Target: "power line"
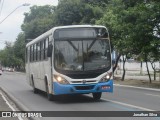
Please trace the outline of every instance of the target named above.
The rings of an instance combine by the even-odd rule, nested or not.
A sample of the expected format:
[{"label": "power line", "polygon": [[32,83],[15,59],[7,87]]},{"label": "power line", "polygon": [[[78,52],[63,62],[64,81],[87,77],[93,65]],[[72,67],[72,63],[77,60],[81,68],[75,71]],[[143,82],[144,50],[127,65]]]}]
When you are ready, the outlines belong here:
[{"label": "power line", "polygon": [[19,8],[25,6],[29,6],[31,4],[27,3],[25,3],[17,7],[9,14],[1,21],[0,20],[0,24],[4,22],[9,16]]}]

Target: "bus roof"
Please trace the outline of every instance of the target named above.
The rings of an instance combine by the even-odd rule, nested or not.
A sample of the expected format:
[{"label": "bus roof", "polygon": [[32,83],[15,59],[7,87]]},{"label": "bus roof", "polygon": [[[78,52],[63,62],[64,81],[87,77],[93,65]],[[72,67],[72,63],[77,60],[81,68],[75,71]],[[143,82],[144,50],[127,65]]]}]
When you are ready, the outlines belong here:
[{"label": "bus roof", "polygon": [[80,27],[78,28],[87,27],[100,27],[107,28],[105,26],[99,25],[69,25],[65,26],[60,26],[54,27],[48,31],[39,36],[31,41],[32,42],[27,43],[26,47],[30,46],[31,45],[36,42],[38,42],[38,41],[43,39],[50,35],[52,35],[52,34],[56,29],[69,28],[75,28]]},{"label": "bus roof", "polygon": [[53,27],[56,29],[66,28],[70,28],[83,27],[103,27],[105,26],[97,25],[66,25],[68,26],[63,26]]}]

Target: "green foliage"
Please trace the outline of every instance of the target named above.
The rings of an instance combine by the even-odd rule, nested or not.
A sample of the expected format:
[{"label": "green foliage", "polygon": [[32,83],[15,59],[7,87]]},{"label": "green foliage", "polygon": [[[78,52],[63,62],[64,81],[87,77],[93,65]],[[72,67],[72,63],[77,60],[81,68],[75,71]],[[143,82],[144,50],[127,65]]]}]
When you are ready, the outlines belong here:
[{"label": "green foliage", "polygon": [[[112,0],[109,5],[108,3],[107,9],[104,15],[101,19],[97,21],[98,24],[102,24],[109,28],[109,30],[111,34],[112,43],[114,44],[114,48],[119,52],[122,54],[126,54],[128,53],[134,55],[149,54],[147,53],[152,52],[152,55],[156,53],[157,54],[159,49],[160,39],[154,32],[155,30],[158,35],[158,33],[160,26],[160,13],[159,15],[160,8],[160,4],[159,2],[151,1],[144,2],[140,1],[122,0]],[[142,58],[146,60],[148,59],[146,58]]]},{"label": "green foliage", "polygon": [[[81,24],[95,24],[95,21],[101,17],[102,17],[103,13],[103,7],[97,5],[98,2],[79,0],[60,0],[58,5],[55,11],[56,15],[55,20],[56,18],[56,24],[59,25],[64,25]],[[104,2],[102,1],[101,1],[100,4]]]},{"label": "green foliage", "polygon": [[0,60],[2,65],[6,67],[22,67],[22,66],[24,67],[25,56],[24,52],[25,48],[25,43],[24,34],[22,33],[20,33],[15,42],[13,46],[10,42],[7,42],[5,43],[6,45],[5,49],[1,50],[0,53]]},{"label": "green foliage", "polygon": [[6,66],[15,65],[19,66],[24,65],[25,45],[25,39],[33,39],[55,26],[65,25],[82,24],[97,24],[104,25],[108,28],[110,33],[111,41],[115,49],[122,55],[127,55],[128,58],[134,56],[138,56],[139,60],[150,61],[158,61],[160,58],[160,2],[157,0],[144,0],[146,1],[132,0],[59,0],[58,6],[32,6],[29,13],[25,13],[25,17],[24,22],[21,27],[24,32],[19,34],[13,47],[10,43],[6,43],[6,48],[0,51],[0,61]]},{"label": "green foliage", "polygon": [[30,8],[30,13],[25,13],[25,17],[24,22],[22,25],[22,30],[24,31],[26,39],[33,39],[40,35],[41,34],[47,31],[53,27],[55,26],[54,15],[55,7],[53,6],[46,5],[48,6],[34,6]]},{"label": "green foliage", "polygon": [[6,44],[6,45],[5,49],[0,51],[0,58],[1,64],[5,66],[9,66],[9,67],[13,65],[13,63],[15,60],[14,54],[13,51],[13,47],[11,43],[9,42],[4,43]]},{"label": "green foliage", "polygon": [[[122,55],[125,55],[130,57],[135,56],[135,55],[139,57],[139,59],[146,61],[146,62],[152,60],[156,61],[160,60],[160,49],[159,51],[160,45],[160,38],[159,33],[160,29],[160,13],[159,15],[160,7],[160,2],[150,0],[145,2],[136,0],[137,1],[127,0],[112,0],[109,5],[108,3],[107,9],[104,15],[101,19],[97,21],[98,24],[102,24],[109,28],[109,30],[111,34],[111,40],[113,44],[115,49]],[[149,70],[148,73],[149,75]]]},{"label": "green foliage", "polygon": [[25,48],[24,50],[25,46],[25,37],[24,33],[20,33],[17,38],[15,42],[13,47],[14,49],[14,54],[16,58],[20,61],[22,61],[18,64],[21,65],[25,62]]},{"label": "green foliage", "polygon": [[83,10],[84,6],[83,2],[82,4],[80,0],[61,0],[58,5],[55,12],[56,12],[56,17],[55,17],[57,25],[66,25],[79,24],[81,19],[82,19],[82,15],[83,16],[81,12]]}]

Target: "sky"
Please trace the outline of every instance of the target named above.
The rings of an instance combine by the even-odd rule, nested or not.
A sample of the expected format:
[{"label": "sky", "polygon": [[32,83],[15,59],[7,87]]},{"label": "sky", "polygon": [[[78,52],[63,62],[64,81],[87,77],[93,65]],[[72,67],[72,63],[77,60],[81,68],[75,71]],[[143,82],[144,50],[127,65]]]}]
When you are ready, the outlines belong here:
[{"label": "sky", "polygon": [[[5,46],[5,41],[9,41],[13,43],[16,39],[18,35],[21,31],[21,26],[23,23],[24,18],[24,14],[25,12],[29,12],[31,7],[34,5],[40,6],[47,5],[52,5],[56,6],[58,4],[58,0],[0,0],[0,50],[2,50]],[[29,3],[31,5],[29,6],[22,6],[21,5],[25,3]],[[8,14],[13,13],[10,15]],[[21,7],[19,7],[20,5]]]}]

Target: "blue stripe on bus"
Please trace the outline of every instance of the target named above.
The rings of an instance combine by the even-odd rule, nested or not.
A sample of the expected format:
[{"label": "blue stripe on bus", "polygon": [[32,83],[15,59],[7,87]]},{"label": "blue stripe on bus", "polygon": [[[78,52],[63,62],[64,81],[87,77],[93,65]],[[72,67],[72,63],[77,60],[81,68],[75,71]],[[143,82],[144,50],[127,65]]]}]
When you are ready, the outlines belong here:
[{"label": "blue stripe on bus", "polygon": [[[110,80],[107,82],[92,84],[65,84],[67,85],[56,83],[58,82],[53,82],[53,92],[55,95],[66,94],[85,94],[89,93],[102,92],[113,92],[113,80]],[[102,87],[104,87],[104,88],[103,90]],[[106,87],[108,88],[105,89],[105,87]]]}]

